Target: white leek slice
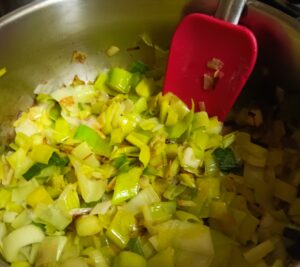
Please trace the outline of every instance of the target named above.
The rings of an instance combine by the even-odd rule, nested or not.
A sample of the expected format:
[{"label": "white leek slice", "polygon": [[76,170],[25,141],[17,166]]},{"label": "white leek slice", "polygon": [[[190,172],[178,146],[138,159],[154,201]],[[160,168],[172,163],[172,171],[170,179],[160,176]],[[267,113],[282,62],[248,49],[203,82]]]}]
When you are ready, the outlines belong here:
[{"label": "white leek slice", "polygon": [[91,85],[79,85],[75,87],[70,86],[70,87],[65,88],[56,90],[51,95],[56,101],[60,101],[68,97],[73,97],[76,102],[83,103],[89,103],[93,101],[96,95],[96,91],[95,91],[93,86]]},{"label": "white leek slice", "polygon": [[35,243],[41,242],[44,238],[45,237],[43,231],[38,227],[34,225],[28,225],[21,227],[13,231],[5,237],[4,236],[3,243],[3,250],[4,258],[9,262],[11,262],[15,260],[20,249],[25,246]]},{"label": "white leek slice", "polygon": [[79,189],[82,197],[86,203],[89,203],[94,201],[98,201],[102,197],[104,193],[106,188],[107,182],[106,180],[99,180],[91,178],[86,175],[83,170],[84,169],[84,165],[73,157],[70,156],[71,161],[73,166],[74,166],[75,171],[78,181]]},{"label": "white leek slice", "polygon": [[140,212],[142,210],[143,206],[152,204],[153,203],[158,202],[160,201],[160,197],[158,195],[154,190],[152,186],[148,186],[137,194],[137,195],[126,204],[124,205],[124,209],[129,212],[136,214]]}]

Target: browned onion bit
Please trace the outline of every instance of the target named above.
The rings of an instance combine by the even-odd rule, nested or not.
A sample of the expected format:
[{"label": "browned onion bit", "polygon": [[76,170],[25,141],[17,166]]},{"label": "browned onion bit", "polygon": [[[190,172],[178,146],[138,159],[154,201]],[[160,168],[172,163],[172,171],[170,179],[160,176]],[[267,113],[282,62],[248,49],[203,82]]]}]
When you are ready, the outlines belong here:
[{"label": "browned onion bit", "polygon": [[204,74],[203,81],[203,88],[206,90],[210,90],[214,88],[218,80],[222,78],[224,75],[224,73],[220,70],[223,68],[224,64],[221,60],[216,58],[212,58],[212,59],[208,61],[206,67],[213,71],[212,73],[210,72]]}]

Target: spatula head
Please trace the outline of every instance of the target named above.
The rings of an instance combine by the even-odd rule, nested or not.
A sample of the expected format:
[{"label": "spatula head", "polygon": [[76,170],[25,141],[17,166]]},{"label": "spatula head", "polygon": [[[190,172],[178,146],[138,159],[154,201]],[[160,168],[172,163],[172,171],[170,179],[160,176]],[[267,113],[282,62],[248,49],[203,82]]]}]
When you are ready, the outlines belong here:
[{"label": "spatula head", "polygon": [[[186,16],[179,25],[173,37],[171,45],[164,87],[164,92],[172,92],[180,98],[190,107],[193,99],[197,111],[198,102],[204,102],[206,110],[210,116],[218,116],[219,120],[224,120],[242,89],[252,71],[256,61],[257,55],[257,45],[255,37],[249,29],[239,25],[234,25],[207,15],[197,13]],[[204,75],[211,77],[216,74],[214,70],[206,66],[213,58],[217,59],[224,63],[221,69],[218,77],[213,79],[214,85],[204,88]]]}]

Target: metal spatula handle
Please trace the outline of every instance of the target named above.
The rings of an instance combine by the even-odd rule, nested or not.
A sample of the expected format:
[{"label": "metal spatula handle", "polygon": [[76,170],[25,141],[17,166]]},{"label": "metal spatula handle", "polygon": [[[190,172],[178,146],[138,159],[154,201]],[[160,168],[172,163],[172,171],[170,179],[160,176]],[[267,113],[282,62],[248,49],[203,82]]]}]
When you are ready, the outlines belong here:
[{"label": "metal spatula handle", "polygon": [[244,7],[247,1],[248,0],[219,0],[219,4],[216,12],[215,17],[220,19],[223,20],[224,20],[233,24],[238,24],[238,23]]}]

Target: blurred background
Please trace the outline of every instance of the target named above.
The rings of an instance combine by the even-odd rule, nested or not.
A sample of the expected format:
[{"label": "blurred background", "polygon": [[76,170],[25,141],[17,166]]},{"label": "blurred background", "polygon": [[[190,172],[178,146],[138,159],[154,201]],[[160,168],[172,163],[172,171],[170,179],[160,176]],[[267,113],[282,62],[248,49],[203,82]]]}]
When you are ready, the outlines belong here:
[{"label": "blurred background", "polygon": [[2,16],[7,13],[23,5],[33,1],[34,0],[0,0],[0,16]]},{"label": "blurred background", "polygon": [[[258,1],[264,2],[273,6],[296,18],[300,19],[300,0],[260,0]],[[0,16],[2,16],[7,13],[21,6],[34,1],[35,0],[0,0]],[[40,0],[38,1],[42,1],[44,0]]]}]

